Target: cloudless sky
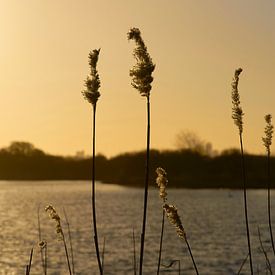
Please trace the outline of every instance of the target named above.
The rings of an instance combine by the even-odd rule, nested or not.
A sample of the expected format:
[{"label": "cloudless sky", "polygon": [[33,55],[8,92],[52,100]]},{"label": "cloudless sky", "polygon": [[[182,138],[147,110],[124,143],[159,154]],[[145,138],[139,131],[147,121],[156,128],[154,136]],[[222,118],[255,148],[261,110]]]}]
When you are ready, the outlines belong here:
[{"label": "cloudless sky", "polygon": [[98,68],[101,80],[101,95],[97,107],[97,152],[110,156],[123,152],[146,149],[146,101],[130,84],[129,70],[135,63],[132,53],[135,43],[127,41],[127,32],[132,27],[139,27],[149,52],[156,66],[151,96],[152,110],[152,147],[160,149],[175,149],[175,136],[182,130],[188,129],[197,133],[202,139],[212,142],[214,148],[218,150],[238,146],[238,132],[231,118],[231,81],[235,68],[242,67],[244,70],[240,78],[239,89],[241,97],[241,104],[245,113],[244,122],[244,142],[246,151],[253,153],[264,153],[261,139],[265,125],[264,118],[265,113],[275,113],[275,2],[270,0],[263,1],[253,0],[170,0],[108,1],[80,0],[0,0],[0,147],[8,146],[11,141],[28,141],[45,151],[53,154],[74,155],[76,151],[84,150],[89,155],[91,150],[91,106],[83,99],[81,92],[84,88],[84,81],[89,72],[88,61],[88,52],[96,48],[101,48]]}]

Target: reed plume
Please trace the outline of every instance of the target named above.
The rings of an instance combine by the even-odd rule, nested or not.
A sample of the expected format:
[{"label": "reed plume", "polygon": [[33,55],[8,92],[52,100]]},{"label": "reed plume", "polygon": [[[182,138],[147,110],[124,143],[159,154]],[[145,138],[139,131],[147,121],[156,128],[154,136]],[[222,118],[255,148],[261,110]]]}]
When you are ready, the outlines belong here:
[{"label": "reed plume", "polygon": [[147,209],[148,187],[149,181],[149,169],[150,147],[150,92],[152,87],[151,84],[153,80],[152,74],[155,68],[155,67],[149,54],[147,51],[147,48],[141,36],[141,31],[137,28],[132,28],[128,33],[128,40],[134,40],[136,44],[136,48],[134,50],[133,55],[135,58],[137,63],[130,71],[130,75],[132,78],[132,86],[140,92],[141,96],[147,97],[147,138],[146,161],[145,181],[144,188],[144,205],[143,218],[141,238],[140,259],[139,274],[142,274],[143,262],[144,247],[145,239],[146,223]]},{"label": "reed plume", "polygon": [[[166,187],[168,183],[167,174],[165,170],[159,166],[156,170],[157,175],[156,182],[159,188],[159,195],[163,202],[164,204],[167,199],[167,196]],[[162,217],[161,232],[159,250],[158,262],[157,271],[157,275],[158,275],[160,271],[160,267],[162,251],[163,236],[164,230],[164,224],[165,212],[163,208],[162,210]]]},{"label": "reed plume", "polygon": [[98,99],[100,96],[99,87],[100,89],[100,82],[99,75],[97,70],[97,66],[98,58],[100,51],[100,49],[96,49],[89,53],[90,76],[88,76],[85,82],[86,90],[83,91],[84,98],[90,103],[92,104],[93,112],[93,128],[92,159],[92,214],[93,218],[94,238],[95,247],[99,271],[101,275],[103,274],[102,264],[101,262],[99,249],[97,229],[96,218],[96,214],[95,191],[95,142],[96,120],[96,106]]},{"label": "reed plume", "polygon": [[59,215],[55,209],[52,205],[49,205],[45,207],[45,211],[48,213],[50,218],[55,221],[56,229],[56,234],[58,235],[59,241],[60,239],[63,243],[65,251],[67,262],[68,267],[69,271],[69,274],[72,275],[71,267],[69,257],[68,251],[67,247],[64,233],[62,227],[61,223],[61,219]]},{"label": "reed plume", "polygon": [[177,234],[179,237],[179,238],[184,240],[187,246],[190,256],[192,260],[193,265],[197,275],[199,274],[194,258],[192,252],[190,245],[187,238],[186,233],[183,226],[180,218],[177,211],[177,208],[173,205],[164,204],[163,207],[163,208],[170,223],[175,226]]},{"label": "reed plume", "polygon": [[244,114],[242,109],[240,105],[240,97],[238,89],[239,77],[242,71],[244,71],[240,68],[235,70],[235,72],[232,83],[231,82],[232,90],[232,94],[231,92],[232,100],[232,117],[236,126],[238,127],[239,133],[240,147],[241,151],[242,163],[243,186],[244,206],[245,217],[246,225],[246,229],[248,248],[249,252],[250,268],[251,274],[253,274],[253,266],[251,249],[250,240],[249,226],[248,217],[247,196],[246,185],[246,180],[247,182],[246,175],[245,162],[244,158],[243,141],[242,137],[243,131],[243,116]]},{"label": "reed plume", "polygon": [[272,231],[271,212],[271,202],[270,198],[271,188],[271,184],[270,165],[270,147],[272,143],[272,139],[274,126],[273,127],[271,120],[273,119],[272,118],[271,114],[267,114],[265,117],[266,126],[265,127],[264,134],[265,132],[265,137],[262,138],[263,143],[266,149],[267,155],[267,179],[268,183],[267,190],[268,196],[267,201],[268,199],[268,206],[267,204],[268,210],[268,215],[269,227],[271,242],[274,255],[275,255],[275,249],[273,235]]},{"label": "reed plume", "polygon": [[185,231],[179,216],[177,212],[177,208],[173,205],[169,205],[166,203],[167,199],[167,195],[166,188],[168,184],[167,172],[162,168],[158,167],[156,170],[157,175],[156,182],[159,188],[159,195],[162,200],[163,204],[163,214],[162,221],[161,234],[160,243],[159,254],[158,265],[157,274],[159,274],[160,264],[161,260],[162,244],[164,228],[164,219],[165,213],[170,223],[175,226],[177,231],[177,235],[182,239],[184,240],[188,248],[189,253],[191,257],[194,268],[197,274],[199,274],[198,271],[192,252],[190,245],[187,239]]}]

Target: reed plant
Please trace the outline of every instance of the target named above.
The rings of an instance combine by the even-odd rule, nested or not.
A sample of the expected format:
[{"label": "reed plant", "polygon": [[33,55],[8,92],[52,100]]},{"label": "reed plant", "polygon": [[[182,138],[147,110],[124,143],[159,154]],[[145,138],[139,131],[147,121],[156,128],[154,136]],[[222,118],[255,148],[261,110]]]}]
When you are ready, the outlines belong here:
[{"label": "reed plant", "polygon": [[96,49],[89,53],[90,76],[88,76],[85,82],[86,89],[82,93],[84,97],[92,106],[93,115],[92,124],[93,124],[92,129],[92,136],[93,134],[92,141],[92,214],[93,218],[94,240],[95,246],[98,265],[99,271],[101,275],[103,274],[102,264],[101,262],[99,248],[97,229],[96,216],[95,181],[95,171],[96,173],[95,164],[95,140],[96,134],[95,136],[96,128],[96,108],[98,99],[100,96],[99,87],[100,89],[100,82],[99,75],[97,69],[97,65],[100,49]]},{"label": "reed plant", "polygon": [[265,132],[265,137],[262,138],[263,143],[266,149],[267,155],[267,199],[268,217],[269,227],[271,242],[273,253],[275,256],[275,249],[273,237],[272,223],[271,218],[271,202],[270,198],[271,194],[271,182],[270,163],[270,147],[272,143],[272,139],[274,126],[273,127],[272,122],[271,123],[272,117],[270,113],[265,116],[265,120],[266,124],[264,132]]},{"label": "reed plant", "polygon": [[45,207],[45,211],[48,213],[50,218],[55,221],[56,228],[56,232],[59,238],[63,243],[64,248],[67,262],[68,270],[70,275],[73,275],[71,268],[70,260],[65,237],[61,223],[61,219],[59,215],[55,209],[52,205],[49,205]]},{"label": "reed plant", "polygon": [[72,273],[75,274],[75,269],[74,258],[74,254],[72,242],[71,232],[70,225],[65,209],[64,207],[63,210],[64,215],[67,228],[68,235],[69,239],[70,251],[71,259],[72,269]]},{"label": "reed plant", "polygon": [[137,63],[130,71],[130,75],[132,78],[132,86],[139,91],[140,95],[147,98],[147,135],[146,158],[144,192],[144,197],[143,218],[141,234],[140,259],[139,270],[139,274],[142,274],[143,262],[144,248],[146,228],[147,204],[148,196],[149,174],[150,145],[150,93],[152,88],[151,84],[153,80],[152,74],[155,68],[155,67],[149,54],[147,51],[147,48],[141,36],[141,31],[137,28],[131,28],[127,35],[129,40],[134,40],[136,44],[136,48],[134,50],[133,55],[135,58]]},{"label": "reed plant", "polygon": [[26,273],[24,274],[29,275],[32,273],[30,273],[32,264],[33,252],[33,247],[31,250],[28,264],[26,266]]},{"label": "reed plant", "polygon": [[[166,187],[168,183],[167,174],[165,170],[163,168],[159,167],[156,170],[157,175],[156,182],[159,188],[159,195],[162,200],[163,205],[164,205],[167,199],[167,196]],[[161,259],[162,251],[163,236],[164,230],[164,224],[165,212],[162,206],[162,216],[161,229],[161,233],[159,247],[158,263],[157,268],[157,275],[159,274],[160,270]]]},{"label": "reed plant", "polygon": [[231,82],[232,90],[232,94],[231,92],[233,108],[232,109],[232,117],[236,126],[237,126],[239,134],[240,148],[241,152],[242,164],[243,188],[244,206],[245,218],[246,226],[246,230],[248,249],[249,254],[250,268],[251,274],[253,274],[253,265],[250,240],[249,224],[248,217],[247,196],[247,192],[246,181],[247,181],[244,155],[243,142],[243,116],[244,114],[242,109],[240,105],[240,97],[238,89],[239,77],[242,71],[243,71],[242,68],[237,68],[235,72],[232,83]]},{"label": "reed plant", "polygon": [[47,275],[46,264],[46,256],[47,254],[46,249],[47,251],[46,242],[44,241],[42,241],[41,225],[40,220],[40,204],[37,209],[37,211],[38,233],[39,245],[40,251],[41,263],[44,275]]},{"label": "reed plant", "polygon": [[[157,177],[156,182],[159,188],[159,194],[163,201],[163,214],[165,213],[170,223],[176,228],[177,234],[179,238],[184,240],[187,246],[188,250],[190,256],[195,270],[197,275],[199,274],[197,266],[189,243],[183,226],[179,215],[178,214],[177,209],[174,205],[170,205],[166,203],[167,201],[167,196],[166,187],[168,183],[167,175],[166,171],[162,168],[160,168],[160,167],[156,169]],[[159,274],[159,268],[161,255],[162,245],[162,241],[164,225],[164,218],[162,221],[162,225],[160,243],[159,257],[157,274]]]}]

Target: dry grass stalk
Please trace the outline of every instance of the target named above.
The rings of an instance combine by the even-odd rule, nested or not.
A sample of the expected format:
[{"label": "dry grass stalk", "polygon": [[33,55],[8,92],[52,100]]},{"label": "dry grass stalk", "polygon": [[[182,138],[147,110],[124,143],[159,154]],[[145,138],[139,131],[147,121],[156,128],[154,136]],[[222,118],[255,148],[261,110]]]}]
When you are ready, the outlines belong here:
[{"label": "dry grass stalk", "polygon": [[243,119],[242,119],[244,114],[240,105],[240,97],[238,89],[239,77],[239,76],[243,70],[240,68],[235,70],[235,72],[231,86],[232,86],[232,94],[231,92],[232,100],[232,117],[239,131],[239,136],[241,152],[242,162],[243,185],[244,207],[246,226],[246,231],[248,247],[250,264],[250,270],[252,275],[253,273],[253,265],[251,249],[249,228],[248,215],[247,198],[246,183],[247,179],[246,178],[246,173],[244,156],[243,143],[242,135],[243,131]]},{"label": "dry grass stalk", "polygon": [[267,189],[268,197],[267,199],[268,203],[267,208],[268,206],[268,214],[269,228],[271,241],[273,253],[275,256],[275,248],[273,234],[271,216],[271,183],[270,164],[270,147],[272,144],[273,131],[274,127],[272,124],[272,118],[271,114],[267,114],[265,117],[266,126],[265,127],[264,134],[265,132],[265,137],[262,138],[263,143],[266,149],[267,155],[267,178],[268,184]]},{"label": "dry grass stalk", "polygon": [[97,67],[98,57],[101,49],[96,50],[96,49],[89,53],[89,63],[91,72],[90,75],[85,82],[86,90],[83,91],[84,98],[90,103],[92,104],[93,110],[93,127],[92,150],[92,205],[93,224],[94,232],[94,240],[95,246],[98,265],[99,271],[101,275],[103,274],[102,264],[101,264],[99,248],[97,229],[96,216],[95,190],[95,171],[96,173],[95,164],[95,139],[96,133],[95,135],[96,129],[96,108],[98,99],[100,96],[99,87],[100,89],[100,81],[99,76],[97,71]]},{"label": "dry grass stalk", "polygon": [[70,249],[71,260],[72,266],[72,273],[75,274],[75,270],[74,257],[74,253],[73,249],[72,240],[70,226],[68,218],[66,213],[65,208],[63,208],[64,218],[65,216],[65,221],[67,226],[67,230],[69,239]]},{"label": "dry grass stalk", "polygon": [[67,247],[64,233],[62,227],[61,223],[61,219],[59,215],[55,209],[52,205],[49,205],[45,207],[45,211],[48,212],[50,218],[55,221],[56,227],[56,232],[58,236],[59,240],[61,240],[63,243],[65,251],[67,262],[69,273],[71,275],[72,275],[71,267],[69,257],[68,251]]},{"label": "dry grass stalk", "polygon": [[156,66],[154,65],[143,40],[141,36],[140,30],[137,28],[132,28],[128,33],[128,40],[134,40],[136,44],[136,47],[133,54],[136,60],[136,64],[130,71],[130,75],[132,78],[132,86],[140,92],[141,96],[145,96],[147,99],[147,136],[146,159],[145,184],[144,185],[144,199],[143,218],[141,238],[140,258],[139,273],[140,275],[142,274],[143,262],[144,248],[146,227],[147,207],[148,192],[149,178],[149,169],[150,147],[150,92],[152,87],[151,84],[153,80],[152,74]]}]

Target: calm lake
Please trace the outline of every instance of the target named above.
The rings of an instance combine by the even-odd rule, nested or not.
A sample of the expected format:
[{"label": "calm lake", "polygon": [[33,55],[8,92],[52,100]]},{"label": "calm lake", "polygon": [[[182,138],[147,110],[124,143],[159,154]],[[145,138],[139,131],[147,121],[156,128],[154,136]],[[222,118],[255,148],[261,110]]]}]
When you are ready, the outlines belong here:
[{"label": "calm lake", "polygon": [[[90,182],[86,181],[54,181],[32,182],[14,182],[0,181],[0,274],[24,274],[31,247],[34,247],[32,274],[42,274],[39,250],[38,246],[37,213],[40,205],[40,214],[42,237],[48,244],[48,275],[68,274],[64,250],[62,242],[58,241],[55,231],[55,224],[44,211],[44,207],[49,204],[53,205],[59,213],[63,221],[63,208],[65,208],[71,227],[75,261],[75,268],[76,274],[98,274],[94,247],[92,237]],[[208,190],[168,189],[168,203],[176,205],[187,234],[200,274],[236,274],[243,260],[247,254],[247,246],[243,206],[243,193],[239,190]],[[101,250],[105,237],[105,247],[104,264],[105,274],[133,274],[133,228],[135,232],[137,257],[139,249],[139,238],[142,221],[143,205],[143,189],[124,187],[112,184],[97,183],[97,215],[99,239]],[[265,258],[260,249],[257,227],[260,227],[263,244],[271,261],[274,261],[269,239],[266,210],[266,190],[248,190],[249,216],[251,226],[253,257],[255,271],[259,270],[259,274],[265,274]],[[149,192],[148,213],[143,274],[156,274],[157,261],[162,214],[162,210],[157,188],[151,188]],[[178,238],[174,229],[166,220],[163,247],[162,263],[167,265],[173,260],[180,260],[181,274],[195,274],[192,268],[192,264],[185,243]],[[161,274],[178,274],[178,262],[169,268],[161,267]],[[243,274],[249,274],[249,262],[243,268]],[[62,229],[67,233],[65,222]]]}]

